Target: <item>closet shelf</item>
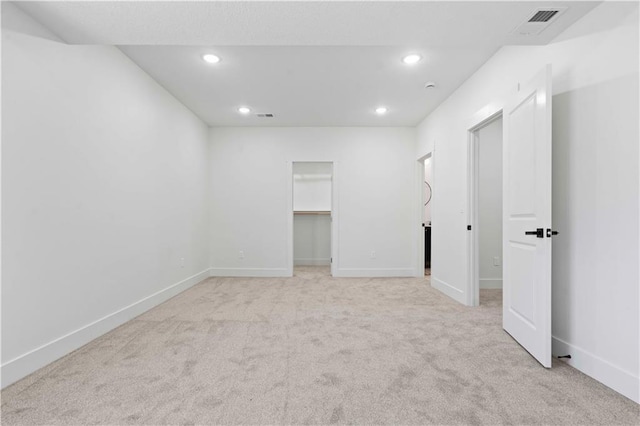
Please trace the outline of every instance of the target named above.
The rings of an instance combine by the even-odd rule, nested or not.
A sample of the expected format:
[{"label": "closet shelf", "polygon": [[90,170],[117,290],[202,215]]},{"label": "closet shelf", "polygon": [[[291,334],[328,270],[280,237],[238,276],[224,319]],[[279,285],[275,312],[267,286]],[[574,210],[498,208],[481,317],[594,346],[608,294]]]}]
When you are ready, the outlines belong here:
[{"label": "closet shelf", "polygon": [[294,211],[294,215],[330,215],[331,213],[331,211]]}]

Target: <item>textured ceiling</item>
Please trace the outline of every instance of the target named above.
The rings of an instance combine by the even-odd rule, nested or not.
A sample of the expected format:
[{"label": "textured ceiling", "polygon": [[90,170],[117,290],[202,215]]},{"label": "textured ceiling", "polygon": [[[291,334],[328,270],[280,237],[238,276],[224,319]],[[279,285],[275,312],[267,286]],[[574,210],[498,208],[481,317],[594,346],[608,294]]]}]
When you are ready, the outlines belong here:
[{"label": "textured ceiling", "polygon": [[[546,44],[600,2],[531,2],[519,1],[483,2],[327,1],[321,2],[289,1],[147,2],[57,2],[21,2],[18,6],[69,44],[114,44],[208,124],[216,126],[413,126],[433,110],[502,46],[510,44]],[[512,30],[525,21],[540,6],[567,7],[566,11],[538,36],[516,36]],[[255,112],[274,113],[276,118],[268,119],[239,115],[236,108],[246,104]],[[424,60],[412,68],[401,64],[401,56],[411,52],[422,53]],[[200,58],[206,51],[222,56],[222,62],[214,66],[207,65]],[[390,113],[378,117],[373,111],[377,105],[387,105]],[[423,89],[426,81],[436,81],[437,87],[431,90]]]},{"label": "textured ceiling", "polygon": [[[483,2],[477,1],[395,1],[178,1],[106,1],[86,1],[21,2],[20,7],[47,26],[68,43],[84,44],[137,45],[249,45],[393,46],[397,45],[469,47],[503,44],[544,44],[598,3],[575,1],[550,1],[538,2],[516,1]],[[570,7],[555,24],[539,36],[525,37],[510,35],[511,30],[528,18],[537,7],[550,5]]]}]

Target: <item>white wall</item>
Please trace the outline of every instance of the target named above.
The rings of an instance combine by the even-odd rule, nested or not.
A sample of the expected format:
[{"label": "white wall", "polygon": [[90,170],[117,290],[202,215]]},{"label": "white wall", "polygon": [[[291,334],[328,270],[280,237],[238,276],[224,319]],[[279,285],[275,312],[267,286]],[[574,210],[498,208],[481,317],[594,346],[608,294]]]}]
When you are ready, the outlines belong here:
[{"label": "white wall", "polygon": [[524,82],[547,63],[553,65],[553,139],[553,221],[560,234],[553,242],[553,319],[554,353],[572,354],[571,364],[634,400],[640,401],[639,365],[638,250],[639,202],[638,67],[639,59],[637,3],[609,3],[605,2],[571,27],[547,47],[503,47],[418,127],[417,159],[435,148],[437,161],[436,177],[439,197],[433,208],[438,221],[433,233],[433,258],[432,281],[453,295],[465,286],[467,273],[466,258],[467,130],[464,125],[481,109],[499,108],[520,81]]},{"label": "white wall", "polygon": [[479,251],[478,255],[480,288],[502,289],[502,137],[502,118],[492,122],[478,131],[478,225]]},{"label": "white wall", "polygon": [[[5,386],[135,316],[208,275],[207,206],[208,127],[113,46],[75,46],[3,29],[2,62],[2,266],[2,382]],[[3,1],[3,19],[4,28],[37,28],[37,24]],[[7,19],[24,20],[27,24],[11,23]]]},{"label": "white wall", "polygon": [[317,215],[302,215],[296,214],[294,217],[294,265],[330,265],[331,253],[331,216],[327,214]]},{"label": "white wall", "polygon": [[[333,258],[337,276],[409,276],[415,274],[417,254],[416,233],[418,219],[415,213],[418,204],[415,178],[417,163],[414,158],[414,129],[410,128],[211,128],[211,171],[210,189],[211,199],[211,257],[212,273],[218,275],[265,275],[284,276],[288,274],[291,232],[289,219],[291,206],[287,198],[291,196],[291,161],[334,161],[334,188],[338,202],[334,207],[339,235],[337,242],[338,256]],[[240,166],[252,173],[239,173]],[[244,251],[244,258],[240,258],[239,251]]]},{"label": "white wall", "polygon": [[332,163],[302,162],[293,163],[293,207],[294,211],[331,211],[331,205]]}]

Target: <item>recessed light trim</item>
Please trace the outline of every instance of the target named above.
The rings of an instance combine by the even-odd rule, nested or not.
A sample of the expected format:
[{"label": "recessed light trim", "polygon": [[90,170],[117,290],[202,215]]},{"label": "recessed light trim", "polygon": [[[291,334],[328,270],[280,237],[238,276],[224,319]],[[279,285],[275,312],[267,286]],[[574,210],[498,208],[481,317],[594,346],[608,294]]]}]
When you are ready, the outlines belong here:
[{"label": "recessed light trim", "polygon": [[375,109],[376,114],[381,115],[383,115],[387,113],[388,112],[388,108],[383,106],[380,106]]},{"label": "recessed light trim", "polygon": [[403,63],[409,65],[414,65],[421,61],[422,60],[422,56],[418,54],[410,54],[403,57],[402,60]]},{"label": "recessed light trim", "polygon": [[246,115],[250,113],[251,111],[251,109],[247,107],[239,107],[238,110],[239,113]]},{"label": "recessed light trim", "polygon": [[215,64],[220,62],[221,60],[219,56],[212,54],[204,54],[203,56],[202,54],[202,59],[206,62],[210,64]]}]

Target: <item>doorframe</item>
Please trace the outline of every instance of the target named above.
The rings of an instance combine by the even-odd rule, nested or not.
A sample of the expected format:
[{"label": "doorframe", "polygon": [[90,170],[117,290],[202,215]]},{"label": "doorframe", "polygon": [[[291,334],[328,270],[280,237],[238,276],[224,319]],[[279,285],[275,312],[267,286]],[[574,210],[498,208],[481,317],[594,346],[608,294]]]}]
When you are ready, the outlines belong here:
[{"label": "doorframe", "polygon": [[[432,150],[417,160],[416,176],[417,182],[417,196],[414,198],[420,201],[417,203],[416,218],[416,223],[420,224],[419,227],[418,237],[416,240],[416,266],[415,277],[425,277],[425,251],[424,247],[425,243],[424,238],[425,231],[421,224],[425,221],[424,198],[424,188],[423,190],[425,179],[425,161],[430,158],[432,170],[432,180],[431,184],[434,185],[435,177],[435,163],[434,161],[435,149]],[[432,205],[432,223],[433,221],[433,204]],[[431,269],[433,269],[433,260],[431,263]],[[431,201],[433,203],[433,194]],[[433,233],[432,235],[432,243],[433,241]]]},{"label": "doorframe", "polygon": [[294,221],[293,198],[293,163],[332,163],[331,196],[331,212],[330,216],[331,222],[331,247],[330,251],[331,255],[331,274],[333,277],[337,276],[339,256],[338,243],[339,232],[338,209],[338,178],[337,180],[338,161],[327,159],[304,159],[300,160],[291,160],[286,162],[286,171],[287,175],[286,182],[286,191],[287,195],[286,200],[286,240],[286,263],[287,276],[293,277],[294,265],[293,241],[294,237],[293,225]]},{"label": "doorframe", "polygon": [[467,223],[471,226],[471,230],[467,230],[467,272],[466,305],[471,306],[479,306],[479,289],[480,285],[479,268],[479,237],[478,232],[479,220],[478,215],[479,203],[479,131],[484,127],[503,117],[503,106],[488,105],[473,116],[467,127],[467,209],[468,219]]}]

